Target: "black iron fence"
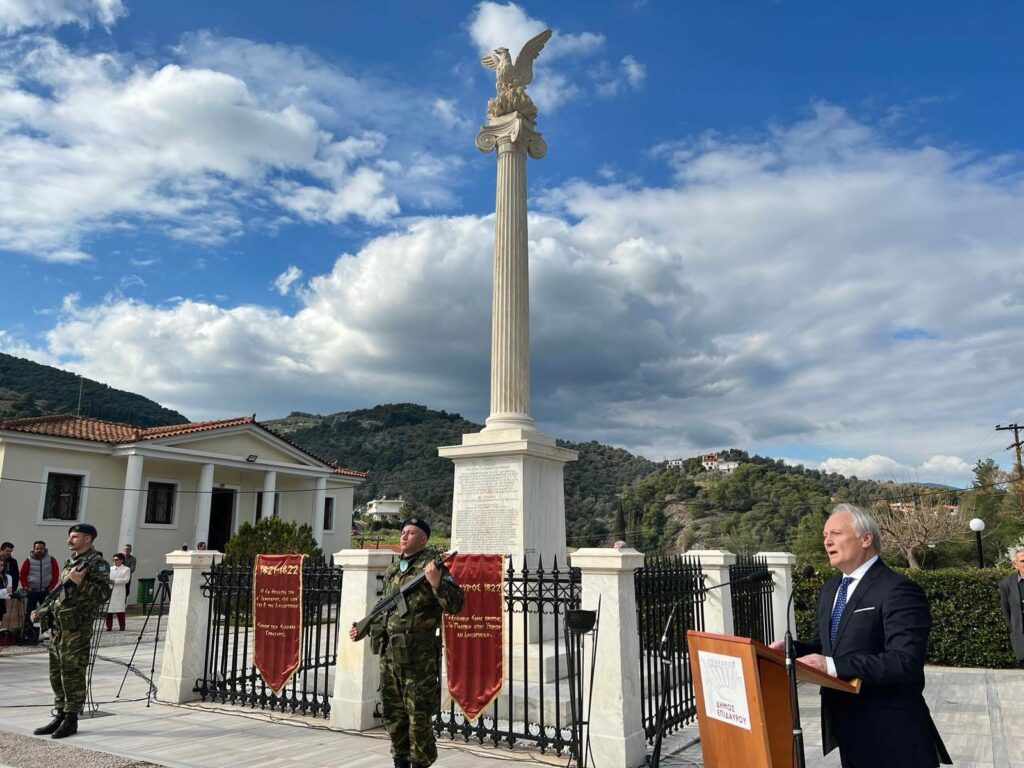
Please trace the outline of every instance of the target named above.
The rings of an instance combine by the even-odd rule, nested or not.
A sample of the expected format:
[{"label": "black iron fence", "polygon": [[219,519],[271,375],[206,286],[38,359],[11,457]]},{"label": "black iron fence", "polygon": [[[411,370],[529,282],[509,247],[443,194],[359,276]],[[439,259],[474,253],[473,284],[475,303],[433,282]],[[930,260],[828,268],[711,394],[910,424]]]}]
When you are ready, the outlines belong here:
[{"label": "black iron fence", "polygon": [[195,689],[202,699],[272,710],[324,717],[329,717],[337,645],[338,619],[343,575],[341,567],[307,560],[303,568],[303,624],[300,645],[300,668],[281,691],[275,694],[267,687],[253,662],[252,585],[253,565],[215,564],[204,576],[203,593],[210,601],[203,676],[197,680]]},{"label": "black iron fence", "polygon": [[559,755],[567,752],[579,759],[579,744],[573,713],[580,713],[584,687],[582,677],[583,637],[566,632],[565,612],[580,607],[581,574],[579,568],[559,567],[556,558],[551,568],[545,569],[539,561],[536,569],[530,570],[524,560],[522,570],[516,571],[510,557],[505,574],[505,630],[507,638],[505,687],[476,721],[468,721],[453,703],[443,708],[434,721],[434,732],[451,738],[514,746],[526,743],[537,747],[543,752],[552,750]]},{"label": "black iron fence", "polygon": [[[733,634],[752,638],[767,644],[774,640],[774,630],[772,600],[774,584],[765,559],[754,556],[738,555],[736,564],[730,566],[729,577],[733,583],[730,588],[734,627]],[[736,582],[745,578],[749,580]]]},{"label": "black iron fence", "polygon": [[[696,705],[690,669],[686,633],[690,629],[704,631],[704,577],[699,559],[682,556],[661,557],[648,558],[644,566],[634,571],[637,616],[640,644],[640,671],[642,719],[647,739],[653,741],[657,732],[659,706],[665,701],[664,731],[669,734],[696,718]],[[662,638],[671,616],[672,622],[663,644]]]}]

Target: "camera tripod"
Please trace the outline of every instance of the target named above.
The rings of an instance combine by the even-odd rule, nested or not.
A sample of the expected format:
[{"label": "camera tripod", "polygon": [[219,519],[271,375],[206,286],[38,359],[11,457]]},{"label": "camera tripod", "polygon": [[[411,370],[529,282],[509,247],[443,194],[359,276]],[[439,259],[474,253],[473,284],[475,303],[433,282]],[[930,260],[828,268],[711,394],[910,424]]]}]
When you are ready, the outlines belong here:
[{"label": "camera tripod", "polygon": [[158,607],[157,613],[156,630],[154,635],[150,674],[147,680],[148,686],[146,699],[148,708],[155,693],[155,686],[153,682],[157,649],[160,637],[160,627],[165,605],[169,602],[170,594],[169,584],[171,571],[161,571],[158,575],[158,583],[156,592],[148,607],[143,624],[137,639],[131,656],[129,660],[117,694],[120,698],[129,671],[136,671],[133,665],[134,660],[153,612],[154,607]]}]

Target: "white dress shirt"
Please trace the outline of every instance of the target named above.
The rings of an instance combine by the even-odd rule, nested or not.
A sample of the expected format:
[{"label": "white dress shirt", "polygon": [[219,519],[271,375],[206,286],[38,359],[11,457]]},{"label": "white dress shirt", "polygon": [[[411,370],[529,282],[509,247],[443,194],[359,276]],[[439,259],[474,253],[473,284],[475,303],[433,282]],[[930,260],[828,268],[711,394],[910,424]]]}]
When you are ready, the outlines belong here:
[{"label": "white dress shirt", "polygon": [[[847,602],[848,604],[863,577],[879,558],[879,555],[874,555],[851,573],[842,575],[854,579],[847,585]],[[827,656],[826,659],[827,670],[829,675],[835,677],[837,676],[836,668],[832,657]],[[833,612],[838,598],[838,589],[836,595],[833,600]]]}]

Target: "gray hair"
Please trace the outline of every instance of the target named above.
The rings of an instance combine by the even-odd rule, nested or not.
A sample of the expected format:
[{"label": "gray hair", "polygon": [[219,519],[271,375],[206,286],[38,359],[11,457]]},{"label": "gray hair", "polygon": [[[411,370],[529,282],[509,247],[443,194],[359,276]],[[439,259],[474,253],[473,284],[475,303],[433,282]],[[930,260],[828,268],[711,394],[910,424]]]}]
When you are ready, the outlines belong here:
[{"label": "gray hair", "polygon": [[1024,552],[1024,546],[1018,545],[1009,548],[1009,557],[1012,564],[1016,559],[1020,553]]},{"label": "gray hair", "polygon": [[847,503],[839,503],[833,508],[832,515],[845,512],[851,515],[855,535],[859,538],[866,533],[872,533],[872,545],[876,552],[881,552],[882,545],[881,532],[877,521],[863,509],[855,505]]}]

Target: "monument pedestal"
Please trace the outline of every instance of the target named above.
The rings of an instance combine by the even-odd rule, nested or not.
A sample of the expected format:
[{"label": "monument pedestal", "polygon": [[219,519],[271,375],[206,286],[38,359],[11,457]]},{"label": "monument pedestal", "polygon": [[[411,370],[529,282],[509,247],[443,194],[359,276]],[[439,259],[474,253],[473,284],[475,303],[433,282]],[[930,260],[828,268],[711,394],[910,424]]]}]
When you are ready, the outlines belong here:
[{"label": "monument pedestal", "polygon": [[453,460],[455,467],[451,547],[463,552],[504,554],[512,556],[515,570],[522,568],[524,556],[531,570],[537,567],[538,557],[542,557],[544,566],[550,568],[556,556],[561,567],[565,565],[565,517],[563,467],[566,462],[576,460],[577,452],[557,446],[554,438],[530,429],[488,429],[477,433],[465,434],[461,445],[439,447],[439,456]]}]

